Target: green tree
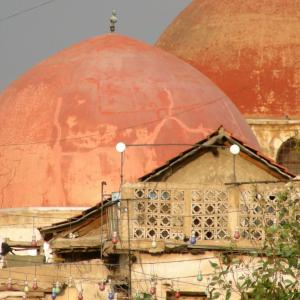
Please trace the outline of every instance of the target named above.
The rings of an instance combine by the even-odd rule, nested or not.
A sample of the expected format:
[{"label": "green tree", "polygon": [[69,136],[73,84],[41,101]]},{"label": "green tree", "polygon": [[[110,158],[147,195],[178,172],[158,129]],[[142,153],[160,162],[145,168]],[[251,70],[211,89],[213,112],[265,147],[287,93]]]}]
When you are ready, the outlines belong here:
[{"label": "green tree", "polygon": [[[300,251],[300,194],[295,192],[291,184],[277,194],[276,201],[276,210],[274,213],[274,220],[277,220],[271,225],[264,225],[264,238],[259,249],[247,254],[247,259],[243,256],[238,256],[238,250],[233,242],[230,250],[221,254],[219,259],[219,263],[211,263],[215,273],[208,287],[208,293],[209,299],[218,299],[221,295],[220,291],[225,291],[225,300],[231,299],[233,293],[238,293],[241,300],[300,300],[300,263],[299,259]],[[261,199],[261,208],[267,205],[266,199]]]}]

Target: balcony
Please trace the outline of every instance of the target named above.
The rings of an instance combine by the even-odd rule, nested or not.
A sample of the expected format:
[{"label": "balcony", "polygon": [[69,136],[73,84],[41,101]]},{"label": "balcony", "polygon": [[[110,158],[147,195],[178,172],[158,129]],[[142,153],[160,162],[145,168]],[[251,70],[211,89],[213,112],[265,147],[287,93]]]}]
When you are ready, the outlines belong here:
[{"label": "balcony", "polygon": [[[160,182],[151,182],[147,183],[125,184],[122,189],[122,196],[120,208],[119,228],[120,242],[119,249],[128,249],[143,250],[151,252],[161,252],[174,249],[180,249],[184,246],[194,249],[222,249],[234,246],[238,249],[247,251],[261,247],[265,237],[265,227],[273,225],[276,221],[278,212],[276,206],[278,192],[288,188],[285,183],[272,183],[213,185],[191,185]],[[300,183],[295,182],[291,191],[292,198],[300,198]],[[195,243],[191,243],[190,238],[194,234],[196,239]]]}]

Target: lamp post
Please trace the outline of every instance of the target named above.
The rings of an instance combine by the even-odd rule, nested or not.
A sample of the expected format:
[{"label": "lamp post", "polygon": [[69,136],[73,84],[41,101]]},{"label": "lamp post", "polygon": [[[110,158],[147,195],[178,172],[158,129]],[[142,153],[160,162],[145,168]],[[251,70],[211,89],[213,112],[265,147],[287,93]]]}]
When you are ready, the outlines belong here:
[{"label": "lamp post", "polygon": [[124,153],[126,149],[126,147],[125,143],[121,142],[120,142],[118,143],[117,143],[116,147],[116,151],[120,153],[121,157],[120,175],[120,187],[122,186],[123,182],[123,169],[124,157]]},{"label": "lamp post", "polygon": [[[240,232],[238,226],[235,225],[238,225],[239,223],[239,216],[238,212],[237,212],[239,208],[239,204],[233,203],[232,209],[237,211],[233,212],[232,213],[232,217],[234,221],[231,222],[233,222],[232,226],[237,226],[236,227],[234,231],[233,229],[233,237],[235,241],[238,241],[240,238]],[[236,144],[232,144],[230,147],[230,151],[233,156],[233,180],[235,184],[237,182],[236,177],[236,157],[240,152],[240,147]]]},{"label": "lamp post", "polygon": [[100,255],[102,261],[103,253],[103,213],[104,197],[104,187],[108,184],[104,181],[102,181],[101,184],[101,209],[100,226],[100,244],[101,250]]},{"label": "lamp post", "polygon": [[232,155],[233,153],[233,179],[235,183],[236,181],[236,157],[240,152],[240,147],[238,145],[234,144],[230,146],[230,151]]},{"label": "lamp post", "polygon": [[[128,291],[128,299],[131,299],[132,290],[132,286],[131,281],[132,283],[131,274],[131,253],[130,234],[130,224],[129,203],[128,199],[126,199],[127,209],[127,221],[128,241],[128,270],[129,274]],[[121,158],[120,177],[120,191],[123,183],[123,171],[124,159],[124,155],[126,148],[126,144],[122,142],[118,142],[116,146],[116,150],[121,154]]]}]

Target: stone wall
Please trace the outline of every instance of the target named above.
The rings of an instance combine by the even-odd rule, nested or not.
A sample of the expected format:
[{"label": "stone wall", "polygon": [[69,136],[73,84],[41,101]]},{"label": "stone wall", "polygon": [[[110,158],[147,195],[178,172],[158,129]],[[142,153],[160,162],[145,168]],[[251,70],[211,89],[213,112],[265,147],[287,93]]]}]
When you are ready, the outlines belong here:
[{"label": "stone wall", "polygon": [[300,120],[285,120],[263,119],[248,119],[247,121],[254,133],[261,147],[262,152],[266,155],[276,160],[278,151],[281,145],[290,138],[294,137],[300,140]]}]

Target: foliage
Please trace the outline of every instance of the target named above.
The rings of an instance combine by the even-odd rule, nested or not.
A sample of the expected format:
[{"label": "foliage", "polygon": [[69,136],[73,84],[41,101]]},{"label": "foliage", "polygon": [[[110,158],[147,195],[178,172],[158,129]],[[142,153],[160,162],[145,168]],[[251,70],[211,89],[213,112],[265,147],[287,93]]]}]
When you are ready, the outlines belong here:
[{"label": "foliage", "polygon": [[299,156],[300,154],[300,140],[296,140],[295,143],[295,151],[298,152]]},{"label": "foliage", "polygon": [[[293,300],[300,299],[300,262],[299,258],[300,252],[300,201],[290,184],[284,191],[277,194],[276,215],[274,213],[274,222],[271,226],[264,225],[264,239],[259,250],[245,256],[237,256],[238,250],[233,242],[231,252],[220,255],[219,263],[210,263],[215,272],[208,287],[208,293],[209,299],[217,299],[221,296],[220,291],[225,291],[225,300],[231,299],[234,293],[240,295],[240,300]],[[261,198],[261,203],[262,207],[266,204],[265,200]]]}]

